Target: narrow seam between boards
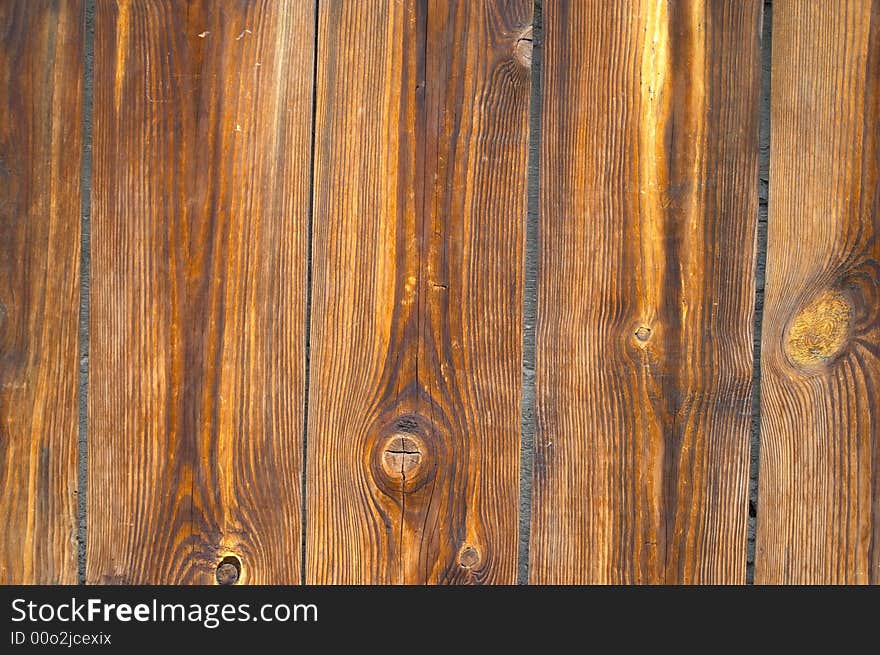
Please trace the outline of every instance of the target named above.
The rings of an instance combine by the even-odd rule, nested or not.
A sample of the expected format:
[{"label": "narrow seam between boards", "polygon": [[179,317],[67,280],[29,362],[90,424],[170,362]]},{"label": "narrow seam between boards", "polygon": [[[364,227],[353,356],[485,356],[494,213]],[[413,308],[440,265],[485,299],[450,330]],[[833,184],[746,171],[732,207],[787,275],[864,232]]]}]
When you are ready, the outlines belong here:
[{"label": "narrow seam between boards", "polygon": [[530,532],[533,497],[534,443],[535,435],[535,346],[536,338],[539,219],[540,164],[541,133],[543,20],[541,1],[535,0],[533,5],[532,32],[531,80],[529,110],[529,137],[527,171],[527,209],[525,223],[522,346],[520,471],[518,507],[517,584],[524,585],[529,583]]},{"label": "narrow seam between boards", "polygon": [[90,365],[89,352],[90,339],[89,324],[90,310],[91,208],[94,78],[95,0],[86,0],[83,6],[83,43],[82,64],[83,68],[82,91],[80,192],[81,196],[80,235],[80,255],[77,377],[77,401],[78,421],[77,444],[77,500],[76,523],[77,559],[77,580],[79,584],[86,584],[88,448],[88,402]]}]

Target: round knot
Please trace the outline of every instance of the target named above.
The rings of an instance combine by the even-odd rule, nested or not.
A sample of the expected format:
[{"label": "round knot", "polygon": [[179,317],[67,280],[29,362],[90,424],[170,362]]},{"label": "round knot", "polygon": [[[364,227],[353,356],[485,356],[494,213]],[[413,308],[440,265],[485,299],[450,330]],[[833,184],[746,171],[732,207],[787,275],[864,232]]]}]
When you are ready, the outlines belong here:
[{"label": "round knot", "polygon": [[238,557],[232,555],[224,557],[217,566],[216,573],[216,580],[219,585],[233,585],[237,583],[240,577],[241,569],[241,563]]},{"label": "round knot", "polygon": [[423,447],[420,439],[413,434],[397,433],[386,440],[382,455],[382,461],[383,469],[389,477],[403,480],[414,475],[421,463]]},{"label": "round knot", "polygon": [[432,479],[437,465],[436,448],[436,434],[430,422],[416,412],[395,416],[385,421],[379,422],[371,429],[367,442],[370,471],[375,482],[388,495],[398,497],[401,492],[412,493]]},{"label": "round knot", "polygon": [[813,365],[825,363],[836,355],[842,348],[847,338],[852,317],[852,307],[844,295],[836,290],[829,290],[818,295],[795,316],[790,325],[785,343],[786,352],[793,362],[800,365]]},{"label": "round knot", "polygon": [[473,546],[465,546],[461,551],[459,555],[459,562],[462,567],[468,569],[474,568],[479,563],[480,559],[479,553]]}]

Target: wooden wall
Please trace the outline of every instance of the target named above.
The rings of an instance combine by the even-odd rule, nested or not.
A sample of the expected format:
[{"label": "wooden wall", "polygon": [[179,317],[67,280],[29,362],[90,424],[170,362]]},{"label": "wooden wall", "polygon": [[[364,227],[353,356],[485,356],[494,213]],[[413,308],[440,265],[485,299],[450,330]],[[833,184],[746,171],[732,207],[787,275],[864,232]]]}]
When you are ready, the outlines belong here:
[{"label": "wooden wall", "polygon": [[[0,502],[0,583],[510,584],[515,583],[746,583],[751,457],[759,456],[755,580],[760,583],[873,583],[880,574],[880,0],[775,1],[771,12],[762,0],[405,0],[8,0],[0,4]],[[765,303],[758,304],[760,114],[769,102],[769,195]],[[772,32],[772,60],[762,99],[762,31]],[[81,364],[88,369],[87,388],[76,383]],[[521,448],[533,415],[534,443]]]}]

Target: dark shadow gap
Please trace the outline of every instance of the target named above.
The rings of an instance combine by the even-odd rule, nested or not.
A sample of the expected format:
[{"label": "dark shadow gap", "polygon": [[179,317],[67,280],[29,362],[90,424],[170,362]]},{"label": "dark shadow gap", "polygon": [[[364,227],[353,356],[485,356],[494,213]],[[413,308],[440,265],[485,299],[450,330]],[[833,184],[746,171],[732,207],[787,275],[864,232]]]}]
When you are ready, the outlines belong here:
[{"label": "dark shadow gap", "polygon": [[81,203],[80,285],[78,337],[78,423],[77,462],[77,567],[79,584],[86,584],[87,494],[88,444],[89,343],[90,289],[90,241],[93,123],[93,99],[95,11],[95,0],[86,0],[84,6],[83,25],[84,35],[83,58],[82,120],[82,150],[80,183]]},{"label": "dark shadow gap", "polygon": [[310,347],[312,296],[313,226],[314,214],[314,190],[316,155],[316,124],[318,57],[318,37],[320,6],[320,0],[315,0],[313,33],[314,37],[312,71],[313,78],[312,91],[311,136],[310,153],[311,161],[309,183],[309,203],[307,223],[306,301],[305,311],[304,378],[301,490],[301,584],[306,584],[306,544],[307,508],[306,504],[309,409],[310,379]]},{"label": "dark shadow gap", "polygon": [[759,160],[759,209],[757,231],[756,272],[754,318],[752,409],[750,442],[749,498],[746,584],[754,584],[756,531],[758,506],[758,487],[760,444],[761,348],[767,244],[768,206],[770,166],[770,113],[772,26],[772,1],[766,0],[764,6],[761,45],[761,82]]},{"label": "dark shadow gap", "polygon": [[517,584],[526,585],[529,581],[529,560],[535,428],[535,350],[537,303],[537,282],[539,251],[539,205],[542,81],[543,45],[543,21],[541,0],[535,0],[533,11],[533,40],[532,44],[527,195],[527,212],[525,229],[524,296],[522,369],[521,434],[518,541]]}]

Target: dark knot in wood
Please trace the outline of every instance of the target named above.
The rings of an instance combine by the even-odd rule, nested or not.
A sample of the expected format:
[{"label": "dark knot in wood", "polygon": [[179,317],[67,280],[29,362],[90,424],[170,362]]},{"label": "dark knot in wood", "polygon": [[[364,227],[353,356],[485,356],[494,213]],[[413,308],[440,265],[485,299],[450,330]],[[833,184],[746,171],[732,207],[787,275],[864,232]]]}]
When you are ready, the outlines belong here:
[{"label": "dark knot in wood", "polygon": [[218,584],[223,585],[233,585],[237,583],[240,577],[241,569],[241,562],[236,556],[225,556],[218,565],[216,571],[216,579]]},{"label": "dark knot in wood", "polygon": [[478,565],[480,560],[479,552],[473,546],[466,546],[461,551],[459,555],[459,563],[463,568],[470,569]]}]

